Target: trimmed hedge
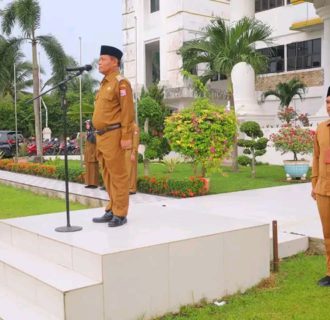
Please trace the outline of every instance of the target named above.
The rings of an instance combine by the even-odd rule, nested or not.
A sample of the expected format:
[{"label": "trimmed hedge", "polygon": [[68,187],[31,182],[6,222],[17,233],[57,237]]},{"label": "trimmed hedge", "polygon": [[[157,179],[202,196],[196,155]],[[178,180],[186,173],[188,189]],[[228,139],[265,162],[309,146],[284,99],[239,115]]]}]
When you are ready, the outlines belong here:
[{"label": "trimmed hedge", "polygon": [[190,177],[189,179],[181,180],[170,178],[162,177],[160,178],[145,176],[138,178],[137,184],[138,188],[140,192],[160,195],[178,197],[182,198],[189,197],[199,196],[204,195],[208,192],[208,181],[206,178],[198,177]]},{"label": "trimmed hedge", "polygon": [[[47,165],[38,163],[24,162],[19,162],[17,163],[10,159],[6,159],[4,160],[0,160],[0,170],[5,170],[19,173],[28,174],[50,178],[58,179],[63,181],[65,176],[64,165],[54,166],[56,165]],[[74,182],[83,183],[84,179],[84,168],[69,168],[69,181]]]},{"label": "trimmed hedge", "polygon": [[[162,177],[163,178],[150,177],[147,176],[138,178],[137,187],[138,185],[138,191],[145,193],[169,196],[181,198],[199,196],[207,194],[209,186],[207,178],[197,177],[191,177],[187,179],[178,179]],[[63,180],[65,176],[64,165],[47,165],[38,163],[22,162],[15,163],[12,159],[6,159],[4,160],[0,160],[0,170],[5,170],[14,172]],[[84,169],[79,167],[69,168],[69,181],[73,182],[84,183]]]}]

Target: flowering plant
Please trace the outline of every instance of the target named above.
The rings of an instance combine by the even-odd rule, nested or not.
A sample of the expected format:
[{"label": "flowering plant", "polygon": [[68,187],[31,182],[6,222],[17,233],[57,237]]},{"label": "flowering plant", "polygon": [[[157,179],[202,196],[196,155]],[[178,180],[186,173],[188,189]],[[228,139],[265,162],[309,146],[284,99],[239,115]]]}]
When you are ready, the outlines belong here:
[{"label": "flowering plant", "polygon": [[146,176],[138,178],[137,186],[139,191],[145,193],[161,195],[165,195],[182,198],[198,196],[207,194],[208,190],[208,183],[206,178],[200,177],[193,177],[181,179],[177,179],[165,177],[153,177]]},{"label": "flowering plant", "polygon": [[220,107],[212,103],[206,98],[198,98],[193,102],[192,106],[184,109],[177,113],[174,113],[165,120],[165,136],[169,142],[172,150],[192,159],[197,164],[202,165],[204,177],[206,170],[218,170],[223,159],[230,153],[236,132],[236,118],[233,112],[226,111],[224,107]]},{"label": "flowering plant", "polygon": [[282,127],[279,132],[270,136],[270,140],[274,143],[275,149],[282,152],[282,154],[289,152],[291,152],[295,155],[293,160],[297,161],[298,159],[297,155],[299,154],[303,155],[312,153],[313,149],[313,144],[315,133],[315,131],[309,129],[305,129],[300,127],[295,127],[290,126],[286,127]]},{"label": "flowering plant", "polygon": [[289,106],[282,109],[278,112],[278,116],[279,120],[285,124],[286,126],[290,126],[297,121],[299,121],[300,122],[302,126],[309,126],[309,122],[308,115],[307,113],[301,113],[299,114],[293,107]]}]

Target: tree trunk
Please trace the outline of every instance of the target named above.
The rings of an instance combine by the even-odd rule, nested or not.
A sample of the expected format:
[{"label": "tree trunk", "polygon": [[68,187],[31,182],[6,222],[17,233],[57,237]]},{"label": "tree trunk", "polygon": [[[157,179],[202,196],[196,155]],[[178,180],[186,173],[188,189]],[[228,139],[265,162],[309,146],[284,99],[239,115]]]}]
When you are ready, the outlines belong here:
[{"label": "tree trunk", "polygon": [[[149,176],[150,172],[149,167],[150,169],[149,163],[149,159],[146,159],[144,154],[144,161],[143,159],[144,169],[144,176]],[[147,133],[149,132],[149,120],[147,117],[144,124],[144,132]],[[145,151],[147,147],[147,146],[146,144],[145,147]]]},{"label": "tree trunk", "polygon": [[150,163],[149,159],[145,159],[145,157],[143,161],[144,167],[144,176],[149,176],[150,172]]},{"label": "tree trunk", "polygon": [[204,165],[202,165],[201,172],[202,177],[205,178],[206,176],[206,169]]},{"label": "tree trunk", "polygon": [[[237,172],[239,171],[238,162],[237,157],[238,159],[238,154],[237,135],[238,135],[236,132],[233,143],[232,160],[232,170],[233,172]],[[227,93],[229,97],[231,109],[235,114],[235,106],[234,99],[233,86],[232,81],[230,77],[228,77],[229,85]]]},{"label": "tree trunk", "polygon": [[251,167],[252,171],[252,178],[255,178],[256,176],[256,164],[255,153],[253,149],[251,150],[252,152],[252,167],[251,165],[252,169]]},{"label": "tree trunk", "polygon": [[297,154],[296,152],[293,152],[294,156],[294,161],[298,161]]},{"label": "tree trunk", "polygon": [[[37,157],[38,161],[42,161],[42,135],[40,119],[40,100],[39,98],[33,101],[34,105],[35,128],[35,138],[37,150]],[[32,51],[33,73],[33,98],[37,97],[40,93],[39,70],[38,66],[37,53],[37,44],[33,34],[32,43]]]},{"label": "tree trunk", "polygon": [[149,120],[147,117],[144,124],[144,132],[147,133],[149,132]]},{"label": "tree trunk", "polygon": [[196,161],[193,161],[192,165],[194,176],[197,176],[198,174],[198,165]]}]

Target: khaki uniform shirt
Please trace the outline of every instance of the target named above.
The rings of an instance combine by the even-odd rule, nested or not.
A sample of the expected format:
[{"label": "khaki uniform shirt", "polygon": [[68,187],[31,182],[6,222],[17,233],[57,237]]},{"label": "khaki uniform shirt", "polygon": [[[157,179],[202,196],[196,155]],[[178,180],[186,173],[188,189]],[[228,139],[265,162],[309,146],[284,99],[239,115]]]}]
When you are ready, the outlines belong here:
[{"label": "khaki uniform shirt", "polygon": [[134,107],[132,91],[129,81],[120,75],[121,74],[117,71],[111,73],[103,78],[98,92],[95,99],[93,119],[93,125],[96,130],[101,130],[112,124],[121,123],[122,140],[131,140],[132,134],[132,124],[134,120]]},{"label": "khaki uniform shirt", "polygon": [[135,123],[134,122],[132,129],[133,133],[132,144],[132,152],[138,152],[139,140],[139,128],[137,124]]},{"label": "khaki uniform shirt", "polygon": [[330,164],[325,164],[325,159],[326,151],[330,149],[330,119],[319,124],[316,133],[314,141],[314,145],[313,162],[311,180],[312,178],[312,185],[315,192],[320,195],[325,195],[330,196]]}]

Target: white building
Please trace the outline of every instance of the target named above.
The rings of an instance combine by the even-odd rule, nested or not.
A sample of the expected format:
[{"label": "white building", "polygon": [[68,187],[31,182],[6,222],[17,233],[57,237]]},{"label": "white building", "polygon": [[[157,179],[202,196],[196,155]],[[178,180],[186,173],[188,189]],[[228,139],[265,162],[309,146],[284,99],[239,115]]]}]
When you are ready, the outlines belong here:
[{"label": "white building", "polygon": [[[200,29],[205,27],[213,17],[217,16],[233,22],[244,16],[254,16],[258,19],[270,25],[273,31],[273,43],[275,55],[270,61],[268,73],[257,77],[255,98],[254,118],[259,113],[260,117],[267,115],[267,121],[275,121],[278,105],[278,101],[269,97],[265,103],[260,102],[260,93],[268,89],[274,88],[279,81],[285,81],[293,77],[299,77],[307,84],[308,88],[306,99],[301,103],[298,98],[293,101],[294,106],[299,110],[314,115],[314,119],[318,120],[325,115],[324,102],[326,89],[330,83],[330,0],[316,0],[312,1],[290,0],[184,0],[123,0],[123,6],[124,62],[125,74],[131,81],[135,89],[139,91],[142,86],[147,86],[156,80],[166,88],[166,97],[169,104],[176,108],[180,108],[188,104],[193,97],[191,89],[180,73],[182,62],[177,52],[184,42],[199,36]],[[209,85],[214,91],[214,96],[218,102],[225,103],[225,80],[213,82]],[[240,106],[243,115],[247,116],[252,109],[245,108],[244,103]],[[235,97],[235,102],[239,103],[240,97]],[[266,48],[263,53],[268,54],[269,50]],[[239,85],[244,84],[241,80]]]}]

